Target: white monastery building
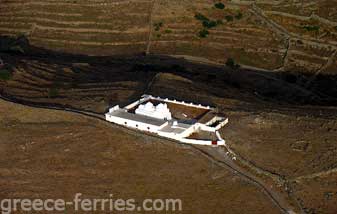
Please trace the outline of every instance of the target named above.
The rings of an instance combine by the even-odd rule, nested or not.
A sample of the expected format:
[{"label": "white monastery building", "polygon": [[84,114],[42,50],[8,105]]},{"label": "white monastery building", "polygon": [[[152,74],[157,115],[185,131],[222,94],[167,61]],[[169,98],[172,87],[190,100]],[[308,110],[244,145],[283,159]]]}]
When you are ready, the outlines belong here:
[{"label": "white monastery building", "polygon": [[168,108],[166,103],[161,103],[156,106],[154,106],[150,101],[143,105],[141,104],[135,111],[136,114],[143,115],[150,117],[167,120],[171,120],[172,118],[170,110]]},{"label": "white monastery building", "polygon": [[218,130],[228,123],[228,118],[218,116],[215,109],[208,106],[203,106],[199,104],[187,103],[183,101],[179,101],[160,98],[149,95],[143,95],[142,98],[134,102],[123,108],[120,108],[119,105],[110,108],[108,113],[105,114],[106,120],[110,122],[130,128],[137,129],[141,131],[148,132],[185,143],[203,145],[211,145],[215,146],[220,145],[224,145],[225,143]]}]

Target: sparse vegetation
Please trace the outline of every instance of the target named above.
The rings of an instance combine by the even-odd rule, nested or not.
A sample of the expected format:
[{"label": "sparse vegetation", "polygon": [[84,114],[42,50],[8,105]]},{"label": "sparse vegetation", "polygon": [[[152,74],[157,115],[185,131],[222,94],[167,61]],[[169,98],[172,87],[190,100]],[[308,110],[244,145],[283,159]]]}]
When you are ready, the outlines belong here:
[{"label": "sparse vegetation", "polygon": [[170,29],[166,29],[165,32],[167,34],[172,33],[172,30]]},{"label": "sparse vegetation", "polygon": [[200,13],[197,13],[195,16],[196,19],[203,22],[204,21],[209,21],[209,19],[207,17]]},{"label": "sparse vegetation", "polygon": [[222,20],[212,20],[208,18],[202,14],[201,13],[197,13],[195,16],[195,18],[201,22],[204,29],[198,32],[200,33],[197,35],[201,38],[206,38],[209,34],[208,28],[209,29],[216,27],[221,24],[223,24]]},{"label": "sparse vegetation", "polygon": [[234,59],[232,58],[228,58],[225,64],[227,64],[225,65],[233,69],[237,69],[240,68],[240,65],[236,63]]},{"label": "sparse vegetation", "polygon": [[209,35],[209,31],[205,29],[202,30],[198,32],[200,33],[197,35],[201,38],[205,38]]},{"label": "sparse vegetation", "polygon": [[215,8],[220,9],[224,9],[225,7],[225,5],[221,2],[216,3],[214,4]]},{"label": "sparse vegetation", "polygon": [[204,27],[208,29],[213,28],[220,24],[222,24],[222,20],[212,20],[208,18],[202,14],[201,13],[197,13],[195,16],[195,18],[201,22],[203,26]]},{"label": "sparse vegetation", "polygon": [[204,27],[209,29],[212,28],[216,27],[217,26],[217,22],[212,20],[210,21],[203,21],[202,23]]},{"label": "sparse vegetation", "polygon": [[320,26],[307,25],[303,25],[305,26],[302,26],[302,28],[310,32],[318,32],[320,30]]},{"label": "sparse vegetation", "polygon": [[154,23],[154,27],[155,31],[159,31],[161,28],[162,26],[163,28],[163,22],[157,22],[159,23]]}]

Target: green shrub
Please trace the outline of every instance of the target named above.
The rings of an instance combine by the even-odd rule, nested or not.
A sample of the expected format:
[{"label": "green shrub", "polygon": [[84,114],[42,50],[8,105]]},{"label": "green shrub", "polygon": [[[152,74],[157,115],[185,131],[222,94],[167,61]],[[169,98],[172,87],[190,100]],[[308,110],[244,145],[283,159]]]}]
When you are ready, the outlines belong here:
[{"label": "green shrub", "polygon": [[226,15],[225,18],[227,22],[233,21],[234,20],[233,16],[229,15]]},{"label": "green shrub", "polygon": [[202,23],[204,27],[209,29],[217,26],[217,22],[215,21],[203,21]]},{"label": "green shrub", "polygon": [[235,64],[234,60],[232,58],[228,58],[225,64],[229,67],[233,67]]},{"label": "green shrub", "polygon": [[225,64],[227,64],[225,65],[233,69],[237,69],[241,66],[239,64],[235,64],[237,63],[233,60],[235,59],[229,58],[228,58]]},{"label": "green shrub", "polygon": [[166,28],[165,33],[170,34],[168,33],[172,33],[172,30],[171,29],[167,29]]},{"label": "green shrub", "polygon": [[217,2],[219,3],[215,3],[214,7],[215,5],[215,8],[220,9],[224,9],[225,7],[225,5],[221,2]]},{"label": "green shrub", "polygon": [[209,31],[205,29],[204,29],[200,31],[199,30],[199,35],[197,35],[201,38],[205,38],[209,35]]},{"label": "green shrub", "polygon": [[162,26],[163,26],[163,22],[157,22],[159,23],[154,23],[153,25],[155,29],[155,31],[159,31]]},{"label": "green shrub", "polygon": [[207,17],[200,13],[197,13],[195,16],[196,19],[200,21],[209,21],[209,19]]},{"label": "green shrub", "polygon": [[302,28],[308,31],[317,31],[315,32],[319,31],[320,27],[321,26],[315,26],[305,25],[307,26],[302,26]]},{"label": "green shrub", "polygon": [[6,80],[4,81],[9,80],[10,80],[12,76],[12,74],[9,70],[5,69],[0,69],[0,79],[2,80]]}]

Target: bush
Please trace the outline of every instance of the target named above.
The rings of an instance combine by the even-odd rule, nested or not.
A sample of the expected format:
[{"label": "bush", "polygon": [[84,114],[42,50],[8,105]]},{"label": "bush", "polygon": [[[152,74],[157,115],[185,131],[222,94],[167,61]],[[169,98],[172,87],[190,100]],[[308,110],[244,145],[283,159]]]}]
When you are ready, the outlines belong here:
[{"label": "bush", "polygon": [[172,33],[172,30],[171,29],[167,29],[166,28],[165,33],[170,34],[168,33]]},{"label": "bush", "polygon": [[226,15],[225,18],[227,22],[233,21],[234,20],[233,16],[229,15]]},{"label": "bush", "polygon": [[217,22],[215,21],[203,21],[202,23],[204,27],[209,29],[217,26]]},{"label": "bush", "polygon": [[12,74],[9,70],[5,69],[0,69],[0,79],[2,80],[6,80],[4,81],[9,80],[10,80],[12,76]]},{"label": "bush", "polygon": [[228,58],[225,64],[227,64],[225,65],[233,69],[237,69],[240,68],[240,65],[236,64],[234,60],[235,59],[229,58]]},{"label": "bush", "polygon": [[195,16],[196,19],[200,21],[209,21],[209,19],[207,17],[200,13],[197,13]]},{"label": "bush", "polygon": [[154,23],[154,25],[153,25],[155,29],[155,31],[159,31],[162,26],[163,26],[163,22],[157,22],[159,23]]},{"label": "bush", "polygon": [[205,38],[209,35],[209,31],[205,29],[204,29],[200,31],[199,32],[199,37],[201,38]]},{"label": "bush", "polygon": [[229,67],[233,67],[235,64],[234,60],[232,58],[228,58],[225,64]]},{"label": "bush", "polygon": [[224,9],[225,7],[225,5],[221,2],[216,3],[214,6],[216,7],[214,8],[220,9]]},{"label": "bush", "polygon": [[302,28],[308,31],[317,31],[315,32],[319,31],[320,27],[321,26],[310,26],[306,25],[308,26],[303,26]]}]

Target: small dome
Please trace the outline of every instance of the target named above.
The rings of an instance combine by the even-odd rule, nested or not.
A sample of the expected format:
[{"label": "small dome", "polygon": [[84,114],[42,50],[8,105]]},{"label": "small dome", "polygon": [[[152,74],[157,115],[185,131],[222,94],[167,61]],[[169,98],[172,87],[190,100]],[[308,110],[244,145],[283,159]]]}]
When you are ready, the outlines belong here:
[{"label": "small dome", "polygon": [[161,109],[165,108],[164,104],[161,103],[156,106],[157,109]]},{"label": "small dome", "polygon": [[151,102],[147,102],[145,105],[145,109],[150,110],[154,108],[154,106]]}]

